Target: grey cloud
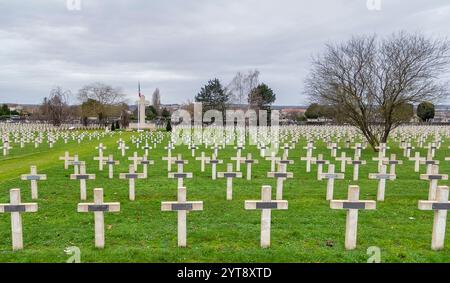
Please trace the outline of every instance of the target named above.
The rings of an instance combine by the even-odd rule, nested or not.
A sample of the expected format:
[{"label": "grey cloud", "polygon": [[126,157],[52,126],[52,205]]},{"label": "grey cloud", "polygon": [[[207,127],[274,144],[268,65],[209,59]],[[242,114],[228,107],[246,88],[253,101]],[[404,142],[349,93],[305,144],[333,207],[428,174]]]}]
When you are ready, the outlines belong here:
[{"label": "grey cloud", "polygon": [[419,31],[435,36],[447,36],[450,23],[450,6],[447,0],[437,0],[423,1],[381,0],[381,11],[368,11],[365,0],[331,0],[309,1],[287,0],[154,0],[150,1],[126,0],[82,0],[82,11],[67,11],[66,0],[29,1],[22,0],[0,0],[0,101],[27,103],[38,103],[54,85],[60,85],[75,92],[83,85],[95,81],[102,81],[124,89],[131,101],[136,99],[136,83],[140,80],[145,94],[150,95],[156,87],[160,87],[163,103],[178,103],[191,99],[210,78],[217,77],[227,84],[235,72],[258,68],[261,72],[261,79],[272,87],[278,96],[277,104],[302,104],[308,102],[302,95],[303,81],[309,70],[310,57],[321,50],[326,42],[345,40],[354,34],[370,33],[387,34],[398,30]]}]

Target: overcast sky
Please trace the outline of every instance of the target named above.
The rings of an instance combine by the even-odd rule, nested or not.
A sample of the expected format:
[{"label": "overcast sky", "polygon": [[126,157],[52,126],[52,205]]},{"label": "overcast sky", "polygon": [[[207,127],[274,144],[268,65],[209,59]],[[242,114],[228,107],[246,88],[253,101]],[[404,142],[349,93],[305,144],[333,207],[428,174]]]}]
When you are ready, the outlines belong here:
[{"label": "overcast sky", "polygon": [[450,37],[450,0],[381,0],[381,11],[368,9],[366,0],[152,0],[81,0],[81,10],[68,9],[67,0],[0,0],[0,102],[21,103],[39,103],[52,87],[59,85],[75,93],[85,84],[100,81],[123,89],[132,103],[137,97],[137,81],[140,80],[143,93],[149,98],[156,87],[160,88],[162,103],[181,103],[193,98],[209,79],[217,77],[226,85],[237,71],[245,72],[250,69],[257,69],[261,72],[260,80],[268,84],[277,94],[277,105],[307,104],[307,100],[303,95],[303,82],[309,70],[311,56],[322,50],[325,43],[345,40],[354,34],[388,34],[399,30],[418,31],[437,37]]}]

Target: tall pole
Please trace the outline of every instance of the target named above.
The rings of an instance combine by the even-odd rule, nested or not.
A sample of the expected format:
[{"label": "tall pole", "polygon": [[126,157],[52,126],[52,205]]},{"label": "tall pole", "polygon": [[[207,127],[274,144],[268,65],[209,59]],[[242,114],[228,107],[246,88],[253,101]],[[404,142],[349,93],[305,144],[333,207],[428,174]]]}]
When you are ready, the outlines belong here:
[{"label": "tall pole", "polygon": [[138,88],[139,98],[137,106],[138,108],[138,132],[140,132],[140,123],[141,125],[140,116],[140,100],[141,96],[140,85],[140,81],[138,81]]}]

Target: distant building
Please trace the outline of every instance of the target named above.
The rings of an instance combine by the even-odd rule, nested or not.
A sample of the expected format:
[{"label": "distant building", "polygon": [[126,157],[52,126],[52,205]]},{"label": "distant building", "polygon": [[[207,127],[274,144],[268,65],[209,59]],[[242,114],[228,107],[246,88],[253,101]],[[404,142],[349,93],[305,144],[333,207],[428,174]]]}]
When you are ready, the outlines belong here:
[{"label": "distant building", "polygon": [[435,107],[435,116],[433,120],[431,121],[434,123],[450,123],[450,105],[440,105]]}]

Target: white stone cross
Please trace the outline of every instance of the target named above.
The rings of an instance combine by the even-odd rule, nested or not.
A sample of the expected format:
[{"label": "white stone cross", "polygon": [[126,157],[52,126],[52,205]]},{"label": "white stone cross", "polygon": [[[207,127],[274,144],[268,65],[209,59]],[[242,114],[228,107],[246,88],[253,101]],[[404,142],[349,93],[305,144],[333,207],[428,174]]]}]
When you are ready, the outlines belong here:
[{"label": "white stone cross", "polygon": [[247,157],[243,162],[246,163],[247,167],[246,178],[247,180],[251,180],[252,172],[252,164],[258,164],[259,161],[255,159],[252,159],[252,154],[248,152]]},{"label": "white stone cross", "polygon": [[144,159],[141,157],[139,157],[137,152],[134,152],[132,157],[128,157],[129,162],[130,161],[133,161],[134,170],[135,172],[138,171],[138,162],[142,161]]},{"label": "white stone cross", "polygon": [[74,166],[74,174],[79,174],[79,169],[81,165],[85,165],[85,162],[83,161],[79,161],[78,155],[74,155],[73,160],[69,161],[68,164],[70,166]]},{"label": "white stone cross", "polygon": [[396,154],[391,154],[390,159],[384,160],[382,164],[385,165],[389,165],[390,167],[390,173],[391,175],[395,175],[396,173],[396,165],[399,164],[399,165],[403,164],[403,161],[401,160],[397,160],[396,158]]},{"label": "white stone cross", "polygon": [[35,166],[31,166],[30,169],[30,174],[25,174],[21,175],[21,179],[31,181],[31,192],[32,198],[33,200],[38,199],[38,186],[37,181],[43,180],[47,180],[47,175],[43,174],[37,174],[37,167]]},{"label": "white stone cross", "polygon": [[118,148],[121,152],[121,156],[124,157],[125,157],[126,151],[127,149],[128,151],[129,147],[127,147],[124,141],[122,141],[119,143],[119,147]]},{"label": "white stone cross", "polygon": [[143,166],[143,173],[146,179],[148,176],[148,165],[154,165],[154,160],[148,160],[147,155],[145,155],[141,158],[143,159],[138,163]]},{"label": "white stone cross", "polygon": [[289,146],[289,144],[285,143],[283,147],[281,148],[285,151],[283,151],[283,156],[285,156],[287,158],[289,154],[289,150],[293,147]]},{"label": "white stone cross", "polygon": [[362,143],[356,143],[354,147],[351,148],[355,150],[354,157],[355,159],[359,159],[361,156],[361,152],[363,148],[364,147],[360,144]]},{"label": "white stone cross", "polygon": [[223,162],[223,160],[220,160],[216,158],[215,154],[213,154],[211,158],[206,161],[206,163],[211,164],[212,168],[212,180],[216,180],[217,174],[216,175],[217,168],[217,164],[222,164]]},{"label": "white stone cross", "polygon": [[280,157],[276,157],[276,153],[275,152],[271,152],[271,156],[269,157],[267,157],[264,159],[271,162],[271,167],[270,172],[275,172],[275,166],[277,161],[281,160],[281,158]]},{"label": "white stone cross", "polygon": [[129,199],[132,201],[136,200],[135,199],[135,180],[138,179],[145,179],[145,178],[144,174],[140,173],[136,173],[134,169],[134,165],[130,165],[129,168],[129,172],[127,173],[120,173],[119,176],[120,179],[128,179],[129,181]]},{"label": "white stone cross", "polygon": [[193,174],[192,173],[184,172],[183,169],[184,164],[188,164],[188,160],[183,160],[181,156],[181,154],[180,153],[174,162],[176,165],[177,163],[177,172],[175,173],[170,173],[168,174],[168,178],[176,178],[178,181],[178,188],[183,187],[184,187],[183,183],[183,179],[186,178],[192,178],[193,176]]},{"label": "white stone cross", "polygon": [[343,173],[335,173],[335,165],[333,164],[329,164],[328,167],[328,172],[326,173],[322,173],[322,175],[321,177],[328,180],[327,183],[327,187],[326,200],[331,200],[333,199],[334,191],[334,180],[337,179],[344,179],[345,177]]},{"label": "white stone cross", "polygon": [[275,162],[279,165],[281,164],[285,165],[285,169],[287,170],[288,169],[287,166],[290,165],[294,164],[294,160],[290,160],[286,158],[288,157],[284,155],[283,156],[280,160],[278,160]]},{"label": "white stone cross", "polygon": [[364,160],[359,160],[359,157],[357,157],[353,160],[351,159],[347,161],[347,164],[352,165],[354,166],[353,175],[353,181],[357,181],[359,178],[359,166],[361,165],[365,165],[366,163],[366,161]]},{"label": "white stone cross", "polygon": [[385,155],[386,157],[386,150],[391,148],[389,147],[388,147],[386,143],[380,143],[379,146],[375,146],[375,149],[378,149],[380,154],[380,156],[384,157]]},{"label": "white stone cross", "polygon": [[69,166],[69,162],[72,161],[73,161],[73,157],[70,157],[70,155],[68,151],[65,151],[65,152],[64,156],[60,157],[59,156],[59,160],[63,160],[64,162],[64,169],[67,170]]},{"label": "white stone cross", "polygon": [[434,210],[434,218],[432,236],[432,241],[431,248],[434,250],[440,250],[444,249],[445,235],[446,230],[447,212],[450,208],[450,202],[448,201],[449,193],[449,186],[439,186],[437,189],[437,196],[436,200],[423,200],[419,201],[418,206],[419,210]]},{"label": "white stone cross", "polygon": [[226,178],[227,182],[226,193],[226,199],[228,200],[232,200],[233,184],[233,178],[242,178],[242,173],[240,172],[233,172],[233,165],[234,164],[230,163],[228,164],[227,165],[227,172],[218,172],[218,178]]},{"label": "white stone cross", "polygon": [[448,175],[446,174],[439,174],[439,166],[437,165],[432,165],[432,167],[431,172],[430,172],[426,174],[421,174],[420,177],[421,180],[427,180],[430,182],[429,187],[429,191],[428,200],[432,201],[436,200],[436,193],[439,179],[440,180],[448,180]]},{"label": "white stone cross", "polygon": [[413,158],[410,157],[409,159],[410,161],[414,161],[415,162],[414,169],[415,172],[419,172],[420,170],[420,164],[421,162],[425,162],[426,160],[426,158],[424,157],[420,157],[420,152],[415,152],[415,157]]},{"label": "white stone cross", "polygon": [[114,173],[114,166],[120,164],[120,161],[116,160],[115,161],[112,154],[109,156],[107,161],[104,161],[107,166],[108,164],[109,174],[109,179],[113,179]]},{"label": "white stone cross", "polygon": [[413,148],[410,142],[409,142],[405,145],[403,154],[406,158],[410,158],[411,152],[411,150],[415,149],[414,148],[414,146]]},{"label": "white stone cross", "polygon": [[341,163],[340,167],[340,171],[341,173],[345,173],[346,171],[346,165],[349,160],[351,160],[351,158],[347,157],[346,156],[346,152],[341,152],[341,156],[340,157],[336,157],[335,159],[336,161],[340,161]]},{"label": "white stone cross", "polygon": [[241,150],[238,148],[237,152],[235,157],[231,157],[232,162],[233,161],[236,161],[236,171],[239,172],[240,172],[240,164],[245,161],[246,158],[241,156]]},{"label": "white stone cross", "polygon": [[13,148],[10,145],[8,140],[6,140],[3,142],[3,146],[1,147],[0,148],[4,149],[3,150],[3,155],[5,156],[9,154],[9,150]]},{"label": "white stone cross", "polygon": [[277,182],[276,193],[276,200],[282,200],[283,198],[283,184],[285,179],[289,178],[293,178],[293,173],[289,172],[287,172],[286,164],[284,163],[279,163],[278,168],[278,172],[268,172],[267,175],[268,178],[276,178]]},{"label": "white stone cross", "polygon": [[86,200],[86,181],[89,180],[93,180],[97,177],[96,176],[95,174],[86,174],[86,169],[85,164],[81,164],[80,166],[80,170],[79,174],[71,174],[70,177],[71,180],[79,180],[80,182],[80,199],[82,200]]},{"label": "white stone cross", "polygon": [[317,180],[322,180],[323,166],[325,164],[329,164],[329,161],[323,159],[323,154],[318,154],[318,157],[316,159],[312,160],[313,164],[317,164],[318,168],[317,173]]},{"label": "white stone cross", "polygon": [[94,203],[78,203],[78,212],[94,212],[95,239],[95,248],[104,248],[105,244],[104,217],[104,212],[120,212],[120,202],[105,203],[103,199],[103,188],[94,188]]},{"label": "white stone cross", "polygon": [[[316,147],[314,147],[313,142],[308,142],[306,147],[304,147],[302,148],[307,150],[307,157],[312,157],[313,149],[316,149]],[[308,170],[307,172],[309,172]]]},{"label": "white stone cross", "polygon": [[201,152],[201,156],[200,157],[196,157],[196,160],[199,160],[201,163],[201,172],[204,172],[205,170],[205,162],[210,160],[210,158],[206,156],[205,157],[205,152]]},{"label": "white stone cross", "polygon": [[426,172],[428,173],[426,174],[431,174],[432,169],[434,165],[439,165],[439,160],[432,160],[431,157],[426,158],[428,159],[422,160],[420,162],[421,165],[426,165],[427,167]]},{"label": "white stone cross", "polygon": [[381,168],[381,167],[385,161],[389,160],[390,159],[384,156],[384,152],[380,150],[378,153],[378,157],[373,157],[372,160],[374,161],[378,161],[378,169],[380,172]]},{"label": "white stone cross", "polygon": [[338,147],[337,143],[331,143],[331,145],[326,147],[328,148],[326,149],[330,149],[331,151],[331,157],[335,158],[337,153],[337,150],[341,148],[339,147]]},{"label": "white stone cross", "polygon": [[236,156],[239,156],[240,158],[243,149],[244,149],[246,148],[242,145],[244,144],[239,144],[235,147],[233,148],[237,150],[237,152]]},{"label": "white stone cross", "polygon": [[99,162],[99,171],[103,171],[103,162],[105,159],[103,155],[103,150],[107,148],[101,143],[100,143],[98,147],[95,148],[98,149],[98,157],[94,157],[94,160],[98,160]]},{"label": "white stone cross", "polygon": [[262,186],[261,200],[249,200],[245,201],[245,210],[253,210],[260,209],[262,210],[261,219],[261,235],[260,244],[262,248],[266,248],[270,247],[270,242],[271,220],[271,209],[280,210],[288,210],[288,201],[284,200],[271,200],[271,186]]},{"label": "white stone cross", "polygon": [[311,166],[312,162],[313,162],[317,159],[314,157],[306,155],[308,156],[304,157],[301,157],[301,161],[306,161],[306,172],[311,172]]},{"label": "white stone cross", "polygon": [[359,186],[351,185],[348,189],[348,200],[330,200],[330,209],[348,209],[347,214],[346,222],[345,243],[345,247],[348,251],[356,248],[357,238],[358,212],[359,209],[366,210],[376,210],[376,201],[363,201],[359,200],[359,192],[360,194]]},{"label": "white stone cross", "polygon": [[377,199],[379,201],[384,201],[385,196],[385,192],[386,180],[394,180],[396,179],[396,175],[391,173],[387,175],[387,170],[386,165],[382,165],[379,173],[369,173],[369,179],[375,179],[379,180],[378,184]]},{"label": "white stone cross", "polygon": [[221,148],[217,143],[213,146],[215,147],[212,147],[212,148],[214,152],[214,154],[217,158],[218,156],[218,149],[222,149]]},{"label": "white stone cross", "polygon": [[10,189],[10,204],[0,204],[0,213],[11,213],[11,222],[12,242],[12,246],[13,250],[18,250],[23,249],[23,239],[22,222],[22,218],[21,213],[28,212],[38,212],[38,203],[22,203],[20,189]]},{"label": "white stone cross", "polygon": [[147,140],[145,144],[142,148],[143,150],[144,148],[144,155],[148,156],[149,154],[149,150],[153,148],[149,146]]},{"label": "white stone cross", "polygon": [[435,156],[435,154],[437,147],[435,142],[431,142],[433,143],[429,143],[428,146],[424,147],[428,149],[428,156],[431,156],[429,157],[434,158]]},{"label": "white stone cross", "polygon": [[195,152],[197,148],[198,150],[198,146],[197,146],[193,144],[189,146],[189,148],[191,151],[191,156],[194,157],[195,157]]},{"label": "white stone cross", "polygon": [[267,146],[264,144],[258,144],[257,148],[259,149],[260,153],[260,157],[264,157],[262,158],[266,157],[266,152]]},{"label": "white stone cross", "polygon": [[192,211],[203,211],[203,201],[187,201],[186,191],[186,187],[178,187],[178,193],[177,202],[161,202],[161,211],[176,211],[178,215],[178,247],[187,247],[187,225],[186,220],[187,216],[187,212]]},{"label": "white stone cross", "polygon": [[169,146],[168,152],[168,156],[166,157],[164,157],[161,159],[167,161],[167,168],[168,172],[171,172],[172,169],[170,168],[173,166],[171,166],[177,158],[176,157],[172,157],[171,153],[171,149]]}]

